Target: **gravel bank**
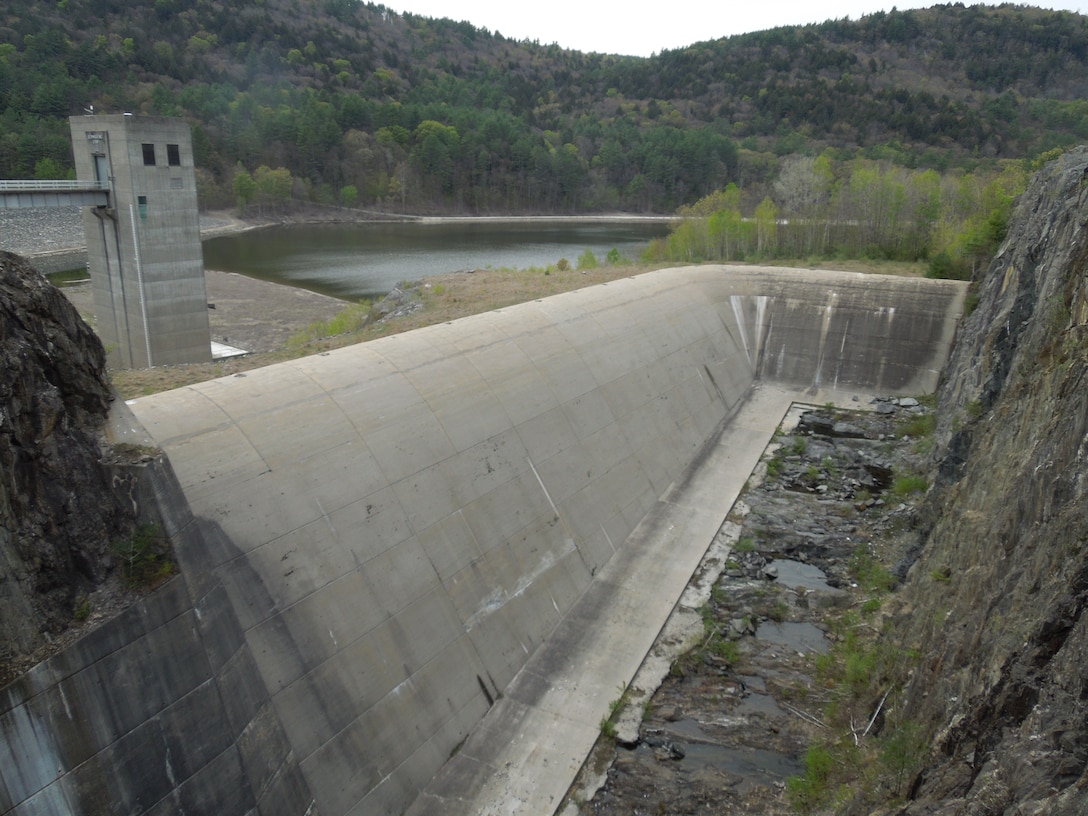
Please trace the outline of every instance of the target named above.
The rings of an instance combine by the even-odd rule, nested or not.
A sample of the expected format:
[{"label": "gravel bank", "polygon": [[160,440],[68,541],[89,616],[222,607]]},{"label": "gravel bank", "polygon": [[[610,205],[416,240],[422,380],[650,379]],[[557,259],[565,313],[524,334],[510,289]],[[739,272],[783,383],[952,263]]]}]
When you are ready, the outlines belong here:
[{"label": "gravel bank", "polygon": [[[84,250],[85,242],[80,207],[10,209],[0,209],[0,248],[21,255],[32,257],[38,254],[70,250]],[[221,231],[234,225],[230,218],[220,215],[202,215],[200,221],[202,234]]]},{"label": "gravel bank", "polygon": [[79,206],[55,208],[0,209],[0,249],[23,255],[69,249],[82,249],[85,242]]}]

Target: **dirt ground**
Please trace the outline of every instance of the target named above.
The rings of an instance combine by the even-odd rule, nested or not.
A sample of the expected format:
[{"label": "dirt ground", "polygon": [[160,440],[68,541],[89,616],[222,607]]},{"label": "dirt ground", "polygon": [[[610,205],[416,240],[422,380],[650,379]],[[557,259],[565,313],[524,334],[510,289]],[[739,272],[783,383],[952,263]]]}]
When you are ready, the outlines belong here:
[{"label": "dirt ground", "polygon": [[[206,287],[212,340],[254,353],[267,353],[282,348],[293,334],[312,322],[329,320],[347,305],[344,301],[298,288],[262,281],[235,273],[206,270]],[[94,327],[94,309],[91,283],[85,282],[67,286],[62,289],[86,320]]]}]

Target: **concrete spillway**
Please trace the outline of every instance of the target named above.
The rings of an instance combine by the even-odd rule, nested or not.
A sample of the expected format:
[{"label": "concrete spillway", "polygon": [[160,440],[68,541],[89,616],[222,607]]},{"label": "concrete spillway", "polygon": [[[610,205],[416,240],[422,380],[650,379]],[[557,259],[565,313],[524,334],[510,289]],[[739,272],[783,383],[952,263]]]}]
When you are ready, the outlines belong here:
[{"label": "concrete spillway", "polygon": [[[619,684],[628,681],[729,507],[728,490],[706,479],[717,468],[743,481],[790,398],[825,401],[829,394],[932,392],[955,331],[965,287],[949,282],[746,267],[697,267],[660,271],[137,400],[132,439],[146,432],[166,453],[189,508],[158,494],[195,610],[215,599],[216,618],[234,633],[229,659],[245,665],[250,702],[217,752],[235,752],[253,804],[264,812],[301,812],[313,802],[321,813],[544,812],[558,803]],[[91,655],[7,694],[0,725],[24,740],[33,699],[93,666]],[[63,782],[64,774],[28,770],[0,803],[18,809]],[[277,736],[263,773],[248,758],[255,721]],[[233,689],[227,658],[210,659],[207,683]],[[179,781],[175,770],[164,798],[198,779],[210,759]],[[586,646],[605,631],[615,655]],[[209,653],[214,627],[193,624]],[[160,712],[182,703],[163,699]],[[229,715],[231,694],[219,692]]]}]

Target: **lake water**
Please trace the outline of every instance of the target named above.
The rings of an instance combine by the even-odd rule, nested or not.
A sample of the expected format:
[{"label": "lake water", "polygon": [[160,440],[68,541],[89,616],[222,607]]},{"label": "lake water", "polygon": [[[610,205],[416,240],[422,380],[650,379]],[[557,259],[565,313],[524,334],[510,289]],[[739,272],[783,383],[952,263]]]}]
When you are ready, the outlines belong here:
[{"label": "lake water", "polygon": [[523,220],[510,222],[461,221],[280,226],[206,240],[203,246],[205,266],[305,288],[344,299],[372,298],[388,293],[397,283],[443,273],[478,269],[546,267],[565,257],[573,267],[588,248],[602,264],[613,248],[629,260],[637,260],[651,239],[667,235],[667,221],[610,219],[606,221]]}]

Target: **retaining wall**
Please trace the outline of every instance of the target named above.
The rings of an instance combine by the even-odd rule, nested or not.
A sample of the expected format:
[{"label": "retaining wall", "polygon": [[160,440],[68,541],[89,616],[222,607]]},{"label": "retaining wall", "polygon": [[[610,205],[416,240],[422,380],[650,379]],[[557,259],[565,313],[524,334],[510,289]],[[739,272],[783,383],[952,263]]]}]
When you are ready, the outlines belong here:
[{"label": "retaining wall", "polygon": [[182,575],[0,691],[0,813],[34,815],[145,813],[164,816],[181,813],[306,814],[314,803],[222,584],[202,567],[208,556],[204,531],[199,530],[168,464],[163,458],[138,466],[113,468],[114,477],[139,506],[143,518],[158,523],[173,537]]}]

